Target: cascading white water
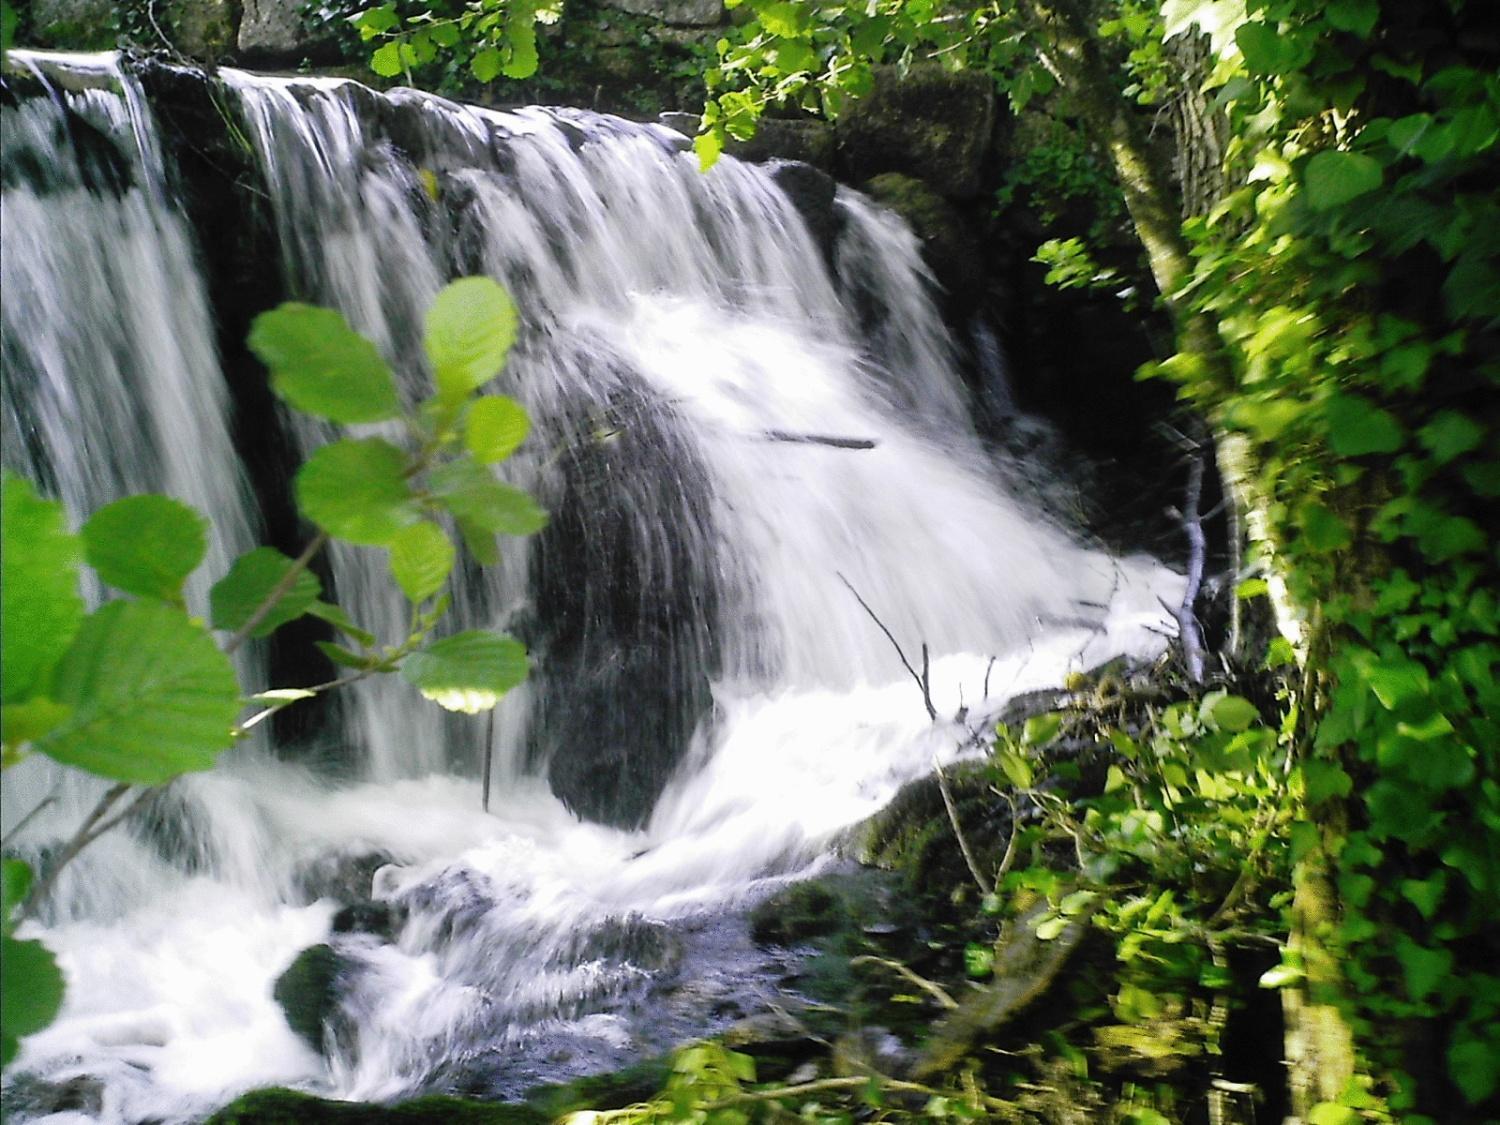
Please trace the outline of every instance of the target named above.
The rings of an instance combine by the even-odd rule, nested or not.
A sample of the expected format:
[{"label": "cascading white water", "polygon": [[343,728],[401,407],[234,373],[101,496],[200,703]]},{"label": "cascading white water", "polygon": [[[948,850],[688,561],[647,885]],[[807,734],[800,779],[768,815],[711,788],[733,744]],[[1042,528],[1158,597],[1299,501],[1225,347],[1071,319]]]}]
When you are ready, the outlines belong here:
[{"label": "cascading white water", "polygon": [[[498,387],[527,403],[534,436],[509,471],[553,507],[556,527],[456,590],[455,627],[518,625],[538,638],[539,682],[506,700],[490,735],[503,766],[488,816],[470,768],[482,727],[421,707],[399,681],[368,684],[346,707],[364,779],[339,785],[253,754],[184,786],[174,844],[125,834],[63,890],[68,899],[36,933],[58,952],[71,986],[62,1019],[27,1042],[16,1069],[57,1083],[79,1074],[103,1079],[102,1119],[188,1119],[256,1084],[293,1083],[351,1098],[384,1098],[467,1081],[504,1094],[570,1066],[541,1061],[547,1046],[567,1042],[577,1071],[713,1026],[702,1012],[643,1020],[639,1010],[672,960],[663,927],[686,929],[816,865],[831,835],[877,810],[907,781],[958,752],[959,726],[934,722],[856,590],[912,657],[929,645],[938,714],[981,721],[1013,693],[1057,682],[1068,668],[1156,647],[1157,598],[1177,581],[1160,567],[1084,549],[1012,496],[965,419],[964,397],[911,232],[857,194],[841,191],[833,206],[841,231],[830,264],[770,169],[724,160],[705,177],[674,133],[573,111],[488,112],[401,90],[381,102],[358,85],[227,73],[266,177],[292,294],[337,307],[381,345],[417,393],[420,310],[446,277],[482,270],[511,287],[526,326]],[[565,786],[572,736],[557,736],[570,700],[604,700],[623,730],[654,705],[633,692],[655,668],[696,730],[682,759],[656,753],[665,788],[644,826],[632,832],[579,821],[549,790],[542,769],[576,806],[588,804]],[[343,1030],[324,1059],[295,1037],[271,996],[271,984],[303,947],[328,938],[335,907],[327,874],[364,876],[351,891],[407,910],[399,938],[336,937],[348,973]],[[348,549],[332,559],[338,599],[361,620],[394,634],[403,620],[377,552]],[[134,440],[103,450],[36,427],[23,389],[15,425],[54,456],[145,462]],[[104,286],[116,304],[158,298],[180,311],[192,302],[118,282]],[[191,244],[153,240],[195,293]],[[34,332],[11,324],[11,189],[6,189],[6,339]],[[116,891],[108,911],[89,900],[88,881],[108,866]],[[104,490],[172,486],[156,471],[105,482]],[[153,389],[126,391],[130,408],[159,423]],[[58,817],[27,829],[33,847],[65,830]],[[35,269],[55,247],[37,245],[14,269]],[[55,369],[60,386],[83,381],[65,357]],[[327,431],[293,423],[305,451]],[[622,768],[648,769],[622,741]]]}]

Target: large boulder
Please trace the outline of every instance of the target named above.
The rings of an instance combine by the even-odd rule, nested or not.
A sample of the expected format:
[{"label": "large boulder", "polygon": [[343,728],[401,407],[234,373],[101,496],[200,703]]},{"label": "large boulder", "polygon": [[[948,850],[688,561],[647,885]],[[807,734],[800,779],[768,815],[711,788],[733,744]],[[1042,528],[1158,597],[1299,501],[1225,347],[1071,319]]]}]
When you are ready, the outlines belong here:
[{"label": "large boulder", "polygon": [[663,24],[683,26],[711,26],[722,22],[725,10],[722,0],[604,0],[607,5],[622,11],[651,18]]},{"label": "large boulder", "polygon": [[852,104],[836,122],[836,137],[844,180],[861,181],[881,173],[898,172],[920,177],[939,193],[953,199],[974,198],[982,189],[984,167],[991,148],[997,102],[992,80],[974,72],[951,72],[936,64],[912,66],[904,76],[896,67],[877,67],[872,92]]},{"label": "large boulder", "polygon": [[250,61],[261,64],[288,65],[307,59],[317,62],[337,61],[338,53],[331,31],[313,26],[305,16],[303,0],[244,0],[238,35],[238,50]]},{"label": "large boulder", "polygon": [[161,8],[165,29],[177,50],[195,59],[207,61],[216,61],[235,49],[239,5],[230,0],[168,0]]},{"label": "large boulder", "polygon": [[948,319],[954,323],[963,323],[982,300],[987,279],[981,248],[981,234],[973,223],[926,181],[903,173],[889,172],[874,177],[864,185],[864,190],[877,201],[903,218],[922,243],[923,258],[946,293]]},{"label": "large boulder", "polygon": [[31,34],[36,44],[77,50],[106,49],[114,46],[118,32],[118,20],[114,5],[106,0],[35,0],[31,14]]}]

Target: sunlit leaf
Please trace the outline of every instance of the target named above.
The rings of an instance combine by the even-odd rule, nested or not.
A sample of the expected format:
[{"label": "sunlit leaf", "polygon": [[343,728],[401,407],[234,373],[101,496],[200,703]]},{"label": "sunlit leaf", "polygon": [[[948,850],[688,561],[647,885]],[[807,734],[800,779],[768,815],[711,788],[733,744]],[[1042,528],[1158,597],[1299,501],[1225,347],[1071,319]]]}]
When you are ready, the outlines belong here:
[{"label": "sunlit leaf", "polygon": [[477,400],[471,405],[465,423],[464,443],[476,461],[485,464],[494,463],[508,458],[527,437],[530,426],[530,420],[524,408],[515,400],[505,396],[487,396]]},{"label": "sunlit leaf", "polygon": [[[273,548],[261,547],[248,552],[235,561],[227,575],[212,587],[210,593],[210,613],[213,628],[235,632],[243,627],[253,614],[285,579],[294,566],[293,560]],[[251,632],[253,636],[262,637],[306,613],[321,594],[321,583],[310,571],[303,569],[292,581],[291,585]]]},{"label": "sunlit leaf", "polygon": [[6,471],[3,478],[3,508],[0,512],[0,640],[4,650],[0,666],[0,701],[8,704],[23,701],[40,688],[43,677],[64,653],[84,616],[84,604],[78,592],[76,564],[82,550],[79,540],[68,532],[61,504],[41,499],[29,482]]},{"label": "sunlit leaf", "polygon": [[180,600],[183,582],[202,561],[207,549],[207,520],[190,506],[162,495],[137,495],[118,500],[97,510],[81,530],[87,560],[105,582],[129,593],[171,601]]},{"label": "sunlit leaf", "polygon": [[420,519],[419,509],[407,481],[407,460],[401,450],[382,439],[349,439],[319,448],[299,470],[294,484],[299,506],[306,516],[332,535],[356,544],[386,546],[401,530]]},{"label": "sunlit leaf", "polygon": [[499,284],[485,277],[471,277],[455,281],[439,292],[426,316],[424,343],[435,374],[440,398],[450,401],[460,399],[492,379],[502,367],[518,331],[517,313],[509,296]]},{"label": "sunlit leaf", "polygon": [[0,939],[0,1065],[8,1065],[19,1051],[19,1038],[41,1030],[52,1022],[61,1006],[64,993],[64,980],[53,955],[41,942],[32,940],[22,941],[6,936]]},{"label": "sunlit leaf", "polygon": [[425,696],[448,710],[472,713],[493,708],[504,694],[524,681],[529,670],[525,646],[510,636],[482,631],[467,631],[435,642],[406,659],[401,666],[401,675]]},{"label": "sunlit leaf", "polygon": [[509,535],[528,535],[540,530],[548,521],[547,515],[527,493],[496,480],[488,470],[465,457],[443,466],[431,474],[430,485],[434,494],[454,516],[468,528]]},{"label": "sunlit leaf", "polygon": [[400,410],[393,374],[373,343],[356,333],[336,310],[288,302],[255,318],[247,343],[271,372],[272,389],[292,406],[308,414],[343,424],[367,423],[393,418]]},{"label": "sunlit leaf", "polygon": [[390,545],[390,568],[396,582],[411,601],[420,602],[438,592],[446,581],[455,561],[455,548],[443,530],[433,523],[423,521],[404,529],[395,536]]},{"label": "sunlit leaf", "polygon": [[1383,180],[1383,172],[1378,161],[1361,153],[1327,150],[1315,154],[1308,162],[1304,175],[1304,182],[1310,203],[1314,210],[1323,211],[1331,210],[1380,187]]},{"label": "sunlit leaf", "polygon": [[86,619],[54,673],[51,696],[73,710],[67,721],[36,742],[35,748],[61,762],[116,780],[154,786],[183,773],[211,768],[232,739],[231,731],[241,706],[234,668],[209,635],[176,609],[156,601],[111,602]]}]

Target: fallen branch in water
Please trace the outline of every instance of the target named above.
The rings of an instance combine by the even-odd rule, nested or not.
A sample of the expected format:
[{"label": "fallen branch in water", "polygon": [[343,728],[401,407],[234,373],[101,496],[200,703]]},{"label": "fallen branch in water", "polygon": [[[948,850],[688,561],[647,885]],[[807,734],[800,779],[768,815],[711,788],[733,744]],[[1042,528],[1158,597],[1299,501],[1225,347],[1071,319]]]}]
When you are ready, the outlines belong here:
[{"label": "fallen branch in water", "polygon": [[776,430],[770,430],[765,433],[767,439],[780,442],[803,444],[816,444],[840,449],[867,450],[876,448],[878,444],[875,440],[813,434],[802,434]]}]

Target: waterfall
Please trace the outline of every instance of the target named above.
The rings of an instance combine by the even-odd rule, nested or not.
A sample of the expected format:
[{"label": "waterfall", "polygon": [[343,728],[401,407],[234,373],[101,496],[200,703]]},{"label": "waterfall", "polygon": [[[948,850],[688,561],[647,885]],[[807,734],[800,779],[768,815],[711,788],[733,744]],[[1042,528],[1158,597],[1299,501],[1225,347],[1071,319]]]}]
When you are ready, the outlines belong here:
[{"label": "waterfall", "polygon": [[[338,308],[388,356],[412,399],[424,378],[417,326],[426,303],[448,278],[479,271],[505,283],[523,314],[522,336],[494,387],[524,402],[534,432],[505,472],[553,512],[541,535],[507,543],[500,567],[462,570],[450,628],[505,627],[528,639],[538,670],[487,722],[429,709],[395,678],[362,683],[341,702],[339,731],[354,766],[338,778],[244,747],[225,768],[185,781],[150,831],[120,832],[80,863],[37,935],[57,952],[71,985],[62,1018],[26,1043],[14,1073],[57,1084],[83,1074],[102,1083],[100,1117],[114,1121],[191,1119],[251,1086],[287,1082],[348,1098],[383,1099],[444,1087],[511,1095],[544,1078],[612,1065],[715,1027],[703,1004],[663,1000],[662,980],[717,956],[716,987],[731,990],[754,973],[754,952],[725,942],[711,919],[818,865],[833,835],[879,809],[903,783],[959,753],[961,706],[979,723],[1009,698],[1114,654],[1151,652],[1176,578],[1149,560],[1113,558],[1080,544],[1002,483],[1014,478],[977,437],[916,240],[899,220],[845,188],[810,203],[784,191],[779,168],[723,160],[705,176],[682,137],[666,129],[570,110],[485,111],[405,89],[381,97],[350,81],[219,74],[259,168],[287,296]],[[212,515],[221,536],[207,571],[218,576],[255,529],[225,421],[231,406],[217,363],[196,248],[141,89],[109,59],[64,61],[15,53],[41,74],[84,72],[109,89],[29,98],[6,110],[4,286],[6,454],[77,512],[142,488],[172,491]],[[270,986],[305,946],[331,939],[345,969],[339,1029],[323,1056],[293,1035]],[[391,639],[405,622],[379,552],[349,547],[331,553],[332,593],[357,619]],[[397,939],[331,932],[339,902],[371,899],[399,912]],[[882,628],[915,660],[930,651],[935,724]],[[107,184],[81,158],[73,121],[88,121],[112,154]],[[29,826],[21,844],[36,855],[72,823],[61,812]],[[476,764],[488,742],[499,764],[490,813],[481,812]],[[332,431],[286,416],[286,437],[304,457]],[[810,232],[809,205],[838,232],[830,249]],[[6,821],[28,808],[6,776]]]}]

